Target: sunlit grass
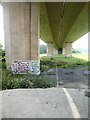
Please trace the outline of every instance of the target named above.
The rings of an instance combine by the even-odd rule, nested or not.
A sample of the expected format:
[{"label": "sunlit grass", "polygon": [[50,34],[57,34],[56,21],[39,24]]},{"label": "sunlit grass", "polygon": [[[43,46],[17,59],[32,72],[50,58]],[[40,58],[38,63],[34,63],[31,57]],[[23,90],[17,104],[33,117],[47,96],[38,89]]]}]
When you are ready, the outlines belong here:
[{"label": "sunlit grass", "polygon": [[[81,53],[83,54],[79,53],[74,53],[76,54],[72,54],[73,57],[84,60],[88,61],[88,54]],[[40,54],[40,58],[41,57],[47,56],[47,54]],[[57,57],[58,57],[58,56],[57,55]]]},{"label": "sunlit grass", "polygon": [[88,61],[88,54],[82,54],[78,53],[80,54],[72,54],[72,56],[77,58],[82,59]]},{"label": "sunlit grass", "polygon": [[48,55],[46,54],[40,54],[40,58]]},{"label": "sunlit grass", "polygon": [[64,55],[56,55],[54,58],[58,61],[62,61],[72,63],[82,62],[86,62],[86,60],[79,57],[74,57],[74,56],[67,58],[68,57],[64,57]]}]

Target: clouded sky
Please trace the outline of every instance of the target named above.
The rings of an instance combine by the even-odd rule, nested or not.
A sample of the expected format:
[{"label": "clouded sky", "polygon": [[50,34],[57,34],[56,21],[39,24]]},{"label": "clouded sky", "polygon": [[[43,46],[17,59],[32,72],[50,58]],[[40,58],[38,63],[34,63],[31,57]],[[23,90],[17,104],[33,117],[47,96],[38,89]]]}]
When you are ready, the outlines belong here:
[{"label": "clouded sky", "polygon": [[73,43],[73,48],[83,48],[88,49],[88,33],[86,34],[77,40]]},{"label": "clouded sky", "polygon": [[1,4],[0,7],[0,44],[4,45],[4,35],[3,22],[3,12]]}]

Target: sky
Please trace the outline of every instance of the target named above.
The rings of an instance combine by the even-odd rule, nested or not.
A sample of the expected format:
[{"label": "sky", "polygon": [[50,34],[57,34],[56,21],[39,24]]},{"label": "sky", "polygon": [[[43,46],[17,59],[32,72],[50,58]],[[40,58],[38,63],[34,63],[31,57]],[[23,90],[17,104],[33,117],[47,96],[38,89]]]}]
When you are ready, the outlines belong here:
[{"label": "sky", "polygon": [[[73,43],[73,48],[77,49],[78,48],[88,49],[88,34],[86,34],[80,38]],[[1,45],[5,46],[4,37],[4,31],[3,18],[3,10],[1,4],[0,6],[0,44],[3,44]],[[41,45],[45,45],[47,44],[40,39],[40,43]],[[3,47],[3,48],[4,48],[5,47]]]},{"label": "sky", "polygon": [[77,48],[75,49],[79,48],[77,49],[81,48],[88,49],[88,33],[86,34],[77,40],[73,43],[73,48]]},{"label": "sky", "polygon": [[2,44],[4,46],[5,45],[4,40],[4,32],[3,19],[3,10],[1,4],[0,6],[0,44]]}]

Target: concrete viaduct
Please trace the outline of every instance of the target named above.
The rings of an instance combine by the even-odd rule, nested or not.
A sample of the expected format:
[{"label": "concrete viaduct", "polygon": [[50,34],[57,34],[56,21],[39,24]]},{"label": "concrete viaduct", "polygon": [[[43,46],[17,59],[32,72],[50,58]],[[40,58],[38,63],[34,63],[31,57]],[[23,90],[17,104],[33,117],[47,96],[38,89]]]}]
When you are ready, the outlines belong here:
[{"label": "concrete viaduct", "polygon": [[88,2],[64,2],[66,3],[60,2],[44,2],[40,3],[28,2],[20,2],[22,3],[16,2],[17,3],[10,2],[6,2],[2,4],[3,7],[4,23],[5,38],[6,60],[7,66],[9,66],[15,61],[24,61],[39,60],[39,40],[40,38],[46,42],[47,44],[47,54],[48,56],[52,56],[57,53],[57,49],[59,53],[60,53],[64,52],[66,56],[71,56],[72,43],[80,37],[87,33],[88,31]]}]

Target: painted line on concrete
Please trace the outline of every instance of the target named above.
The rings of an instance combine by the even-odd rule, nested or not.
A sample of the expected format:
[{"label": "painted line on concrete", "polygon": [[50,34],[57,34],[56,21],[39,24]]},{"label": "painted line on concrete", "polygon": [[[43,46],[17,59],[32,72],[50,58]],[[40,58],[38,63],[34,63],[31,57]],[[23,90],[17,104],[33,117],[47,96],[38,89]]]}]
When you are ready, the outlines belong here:
[{"label": "painted line on concrete", "polygon": [[68,102],[70,106],[72,112],[73,118],[81,118],[80,114],[79,113],[78,109],[73,100],[71,96],[67,90],[65,89],[67,88],[63,88],[65,94],[68,100]]}]

